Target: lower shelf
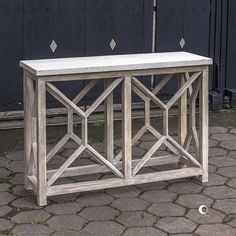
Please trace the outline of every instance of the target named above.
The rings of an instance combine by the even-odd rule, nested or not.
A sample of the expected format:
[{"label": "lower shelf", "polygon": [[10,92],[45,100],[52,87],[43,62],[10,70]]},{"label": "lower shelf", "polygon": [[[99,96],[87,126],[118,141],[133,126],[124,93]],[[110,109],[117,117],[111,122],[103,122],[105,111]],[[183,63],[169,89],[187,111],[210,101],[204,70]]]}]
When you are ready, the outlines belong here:
[{"label": "lower shelf", "polygon": [[47,195],[49,196],[65,194],[71,193],[91,191],[92,190],[97,190],[110,188],[117,187],[132,185],[148,183],[174,179],[190,177],[197,176],[199,176],[203,174],[203,172],[201,168],[184,168],[186,169],[181,169],[159,172],[152,173],[146,174],[140,174],[128,179],[114,178],[101,180],[81,182],[77,183],[73,183],[60,185],[50,187],[48,190]]}]

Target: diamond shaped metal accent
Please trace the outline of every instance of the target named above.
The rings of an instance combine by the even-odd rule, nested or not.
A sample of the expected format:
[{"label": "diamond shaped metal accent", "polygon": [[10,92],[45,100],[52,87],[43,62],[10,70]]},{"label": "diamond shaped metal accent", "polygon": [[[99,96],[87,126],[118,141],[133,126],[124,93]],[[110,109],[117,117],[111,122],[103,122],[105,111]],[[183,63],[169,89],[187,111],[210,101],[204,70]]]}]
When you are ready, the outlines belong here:
[{"label": "diamond shaped metal accent", "polygon": [[54,53],[57,48],[57,43],[53,40],[50,45],[50,47],[53,53]]},{"label": "diamond shaped metal accent", "polygon": [[116,43],[114,39],[112,37],[111,43],[110,41],[110,46],[112,50],[114,50],[117,44]]},{"label": "diamond shaped metal accent", "polygon": [[179,44],[182,49],[185,45],[186,43],[186,42],[184,38],[181,39]]}]

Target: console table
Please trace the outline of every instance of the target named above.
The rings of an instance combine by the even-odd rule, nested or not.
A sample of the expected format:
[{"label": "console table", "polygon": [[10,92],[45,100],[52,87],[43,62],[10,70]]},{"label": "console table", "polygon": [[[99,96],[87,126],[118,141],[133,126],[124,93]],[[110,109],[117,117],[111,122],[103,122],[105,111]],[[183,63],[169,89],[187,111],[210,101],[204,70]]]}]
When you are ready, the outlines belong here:
[{"label": "console table", "polygon": [[[20,65],[24,70],[25,151],[25,190],[33,189],[38,197],[38,204],[42,206],[46,205],[48,196],[116,187],[194,176],[202,176],[202,182],[208,182],[208,66],[212,63],[212,59],[185,52],[172,52],[168,53],[138,54],[54,59],[21,61]],[[48,152],[46,142],[46,91],[50,94],[68,109],[68,122],[66,135]],[[88,118],[103,101],[105,108],[105,155],[98,152],[88,140]],[[115,154],[114,147],[113,92],[122,84],[122,152]],[[133,137],[132,132],[132,91],[144,101],[145,119],[144,125]],[[47,170],[47,164],[70,139],[78,144],[78,148],[66,160],[58,169]],[[114,174],[113,178],[65,184],[55,185],[55,181],[63,177],[101,173],[110,172]],[[139,159],[132,158],[132,148],[147,131],[157,138],[152,147]],[[77,81],[83,80],[88,82],[73,100],[70,99],[57,88],[54,82]],[[96,84],[100,80],[104,80],[104,90],[85,111],[78,105],[84,97]],[[162,110],[163,118],[163,130],[159,131],[153,127],[150,121],[150,105],[152,101]],[[169,111],[177,102],[179,113],[178,132],[178,141],[169,134]],[[175,162],[180,160],[184,163],[181,168],[165,171],[155,171],[151,173],[138,173],[143,167],[161,165]],[[158,96],[162,88],[176,79],[179,85],[177,92],[165,103]],[[97,164],[70,167],[85,149],[97,160]],[[137,77],[155,74],[163,77],[153,90],[148,89]],[[75,113],[81,118],[81,134],[80,138],[73,130],[73,117]],[[158,156],[153,156],[161,145],[165,145],[172,155]],[[199,101],[199,123],[196,118],[196,101]],[[195,156],[189,152],[191,141],[195,149]]]}]

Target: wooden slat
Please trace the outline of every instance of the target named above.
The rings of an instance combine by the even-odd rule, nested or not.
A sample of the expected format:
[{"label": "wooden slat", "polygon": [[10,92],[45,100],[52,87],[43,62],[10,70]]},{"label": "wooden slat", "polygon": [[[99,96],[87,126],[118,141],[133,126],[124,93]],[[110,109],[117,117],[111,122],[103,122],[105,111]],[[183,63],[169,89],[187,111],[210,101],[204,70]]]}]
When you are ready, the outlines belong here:
[{"label": "wooden slat", "polygon": [[151,101],[145,101],[145,126],[148,127],[150,125],[151,119],[150,102]]},{"label": "wooden slat", "polygon": [[[172,146],[174,145],[172,145],[167,141],[169,140],[164,140],[164,142],[163,142],[165,146],[169,148],[174,154],[179,155],[179,152]],[[162,135],[150,125],[148,128],[149,131],[155,136],[159,139]]]},{"label": "wooden slat", "polygon": [[38,204],[41,206],[47,205],[47,187],[46,166],[47,161],[46,146],[46,95],[45,82],[41,80],[37,80],[36,87],[37,95],[37,174],[38,200]]},{"label": "wooden slat", "polygon": [[37,184],[37,180],[36,176],[32,175],[28,176],[27,175],[28,181],[29,181],[31,186],[35,193],[38,193]]},{"label": "wooden slat", "polygon": [[201,79],[200,94],[200,103],[199,101],[200,110],[199,114],[200,114],[199,120],[200,126],[199,124],[200,130],[200,157],[202,162],[203,170],[202,181],[203,183],[208,182],[208,133],[208,115],[209,117],[208,110],[208,69],[206,68],[202,73]]},{"label": "wooden slat", "polygon": [[[186,138],[187,132],[187,105],[188,107],[187,100],[187,91],[183,92],[179,100],[178,105],[178,136],[180,144],[183,145]],[[179,81],[179,90],[183,87],[186,82],[183,74],[181,74],[178,83]],[[188,80],[189,82],[189,79]]]},{"label": "wooden slat", "polygon": [[161,68],[159,69],[168,68],[175,68],[187,66],[203,66],[211,64],[212,60],[209,58],[185,52],[168,52],[166,53],[148,53],[120,55],[100,56],[87,57],[67,58],[51,59],[37,60],[21,61],[20,66],[29,71],[36,76],[40,76],[74,74],[95,73],[104,72],[110,72],[125,71],[133,69],[134,70],[150,69]]},{"label": "wooden slat", "polygon": [[[114,161],[114,121],[113,102],[113,92],[111,92],[111,94],[107,96],[108,97],[104,100],[105,114],[105,155],[108,161],[110,161],[112,164]],[[112,84],[113,80],[114,79],[105,79],[104,84],[104,88],[106,89]]]},{"label": "wooden slat", "polygon": [[126,178],[130,178],[132,173],[131,174],[132,164],[132,102],[131,85],[132,87],[131,77],[125,77],[123,82],[122,93],[122,153],[123,169],[124,177]]},{"label": "wooden slat", "polygon": [[198,94],[200,86],[201,80],[197,81],[196,86],[194,86],[194,91],[193,89],[192,94],[190,100],[190,118],[189,122],[190,128],[191,129],[194,142],[195,146],[196,152],[197,157],[199,157],[199,142],[198,135],[196,127],[196,101]]},{"label": "wooden slat", "polygon": [[63,138],[61,138],[57,144],[53,147],[47,155],[47,162],[49,162],[54,155],[67,143],[70,138],[70,134],[66,134]]},{"label": "wooden slat", "polygon": [[160,138],[149,150],[144,156],[141,160],[134,168],[132,173],[134,174],[132,175],[136,175],[137,173],[144,165],[151,157],[163,143],[163,141],[167,138],[164,136]]},{"label": "wooden slat", "polygon": [[109,168],[114,174],[121,178],[123,178],[124,177],[122,173],[112,164],[107,160],[99,153],[93,148],[88,144],[87,147],[88,151],[92,153],[95,157],[96,155],[96,158]]},{"label": "wooden slat", "polygon": [[201,164],[189,153],[180,145],[172,138],[169,136],[167,139],[171,142],[176,149],[179,150],[180,153],[184,156],[188,158],[189,158],[189,160],[193,162],[193,163],[201,168],[202,168]]},{"label": "wooden slat", "polygon": [[[143,126],[137,133],[133,138],[132,141],[132,146],[136,144],[138,140],[142,137],[147,130],[147,127],[145,126]],[[122,158],[122,151],[120,151],[115,158],[114,163],[118,163]]]},{"label": "wooden slat", "polygon": [[158,85],[156,85],[156,86],[152,91],[153,94],[157,95],[164,86],[168,83],[171,78],[173,78],[173,76],[175,75],[172,74],[168,75],[163,79],[160,81]]},{"label": "wooden slat", "polygon": [[150,98],[145,95],[140,89],[133,85],[132,86],[132,91],[138,95],[143,101],[145,101],[149,102],[150,100]]},{"label": "wooden slat", "polygon": [[71,139],[75,142],[80,145],[82,144],[82,140],[76,135],[73,133],[71,135]]},{"label": "wooden slat", "polygon": [[67,160],[63,163],[48,181],[48,189],[62,174],[72,163],[85,149],[85,146],[81,145]]},{"label": "wooden slat", "polygon": [[196,66],[198,65],[190,67],[191,66],[185,66],[177,68],[171,68],[153,69],[133,70],[131,67],[130,70],[126,71],[107,72],[103,73],[104,72],[98,73],[89,73],[81,74],[61,75],[56,75],[46,76],[42,77],[42,79],[48,82],[52,82],[59,81],[57,82],[67,81],[71,81],[90,80],[95,80],[93,79],[102,80],[108,78],[113,78],[131,76],[141,76],[157,74],[160,75],[170,74],[185,73],[186,71],[191,72],[198,72],[204,69],[206,67],[204,66]]},{"label": "wooden slat", "polygon": [[168,109],[172,107],[176,102],[186,91],[193,82],[200,76],[201,72],[198,72],[196,73],[186,82],[181,87],[176,93],[169,101],[167,104]]},{"label": "wooden slat", "polygon": [[[64,171],[60,177],[60,178],[65,177],[76,176],[87,175],[97,173],[104,173],[111,172],[110,168],[106,166],[99,164],[91,164],[93,165],[82,166],[72,167],[68,168]],[[151,157],[144,165],[144,167],[155,166],[159,165],[172,164],[178,163],[179,159],[179,156],[173,155],[164,155],[166,156]],[[113,165],[119,170],[122,170],[123,166],[122,161],[121,161]],[[48,170],[47,173],[48,178],[52,178],[50,177],[58,170]],[[132,166],[136,166],[139,163],[140,159],[136,159],[132,160]]]},{"label": "wooden slat", "polygon": [[[184,147],[184,142],[185,142],[188,131],[187,127],[188,127],[187,121],[188,117],[187,110],[188,110],[187,91],[187,89],[180,97],[178,101],[178,139],[180,144]],[[178,92],[190,78],[189,77],[185,77],[185,76],[183,73],[179,75],[178,82]],[[189,160],[183,157],[181,160],[181,165],[182,167],[186,167],[188,164]],[[190,141],[191,141],[191,136],[188,137],[190,137]],[[189,85],[189,89],[190,87],[192,85]],[[188,143],[190,146],[190,142]]]},{"label": "wooden slat", "polygon": [[160,181],[167,180],[182,178],[185,178],[194,176],[198,176],[202,175],[202,169],[200,168],[185,168],[187,169],[174,170],[155,173],[145,174],[134,176],[133,178],[123,179],[117,178],[101,180],[93,181],[89,181],[80,183],[76,183],[68,184],[57,186],[52,186],[48,191],[48,196],[52,196],[54,195],[81,192],[111,188],[112,188],[131,185],[141,184]]},{"label": "wooden slat", "polygon": [[85,113],[78,107],[69,99],[59,90],[56,87],[49,83],[46,84],[47,88],[47,91],[59,101],[64,105],[67,107],[71,108],[72,109],[81,116],[84,117],[85,117]]},{"label": "wooden slat", "polygon": [[167,109],[167,106],[159,99],[148,89],[138,80],[134,77],[132,77],[132,81],[134,85],[138,88],[147,96],[155,103],[161,107],[163,109]]},{"label": "wooden slat", "polygon": [[83,145],[86,146],[88,142],[88,119],[86,118],[82,118],[81,127],[82,132],[82,136],[81,140]]},{"label": "wooden slat", "polygon": [[163,134],[164,136],[168,136],[169,130],[169,111],[168,110],[164,110],[163,113]]},{"label": "wooden slat", "polygon": [[119,79],[115,79],[111,84],[95,101],[89,108],[86,112],[86,117],[90,116],[93,111],[94,113],[94,111],[102,102],[107,96],[111,94],[111,93],[119,84],[123,79],[124,78],[117,78]]},{"label": "wooden slat", "polygon": [[32,149],[32,125],[33,127],[32,120],[32,105],[30,99],[32,92],[29,87],[29,83],[34,83],[31,79],[26,76],[25,71],[24,74],[23,80],[24,92],[24,167],[25,171],[24,182],[24,186],[26,190],[32,189],[29,182],[27,176],[28,175],[32,174],[32,169],[33,167],[31,163],[30,165],[30,159],[32,158],[31,151],[32,153],[31,147]]},{"label": "wooden slat", "polygon": [[85,86],[80,92],[73,100],[73,103],[78,104],[86,95],[96,84],[97,82],[97,80],[92,80],[88,82]]}]

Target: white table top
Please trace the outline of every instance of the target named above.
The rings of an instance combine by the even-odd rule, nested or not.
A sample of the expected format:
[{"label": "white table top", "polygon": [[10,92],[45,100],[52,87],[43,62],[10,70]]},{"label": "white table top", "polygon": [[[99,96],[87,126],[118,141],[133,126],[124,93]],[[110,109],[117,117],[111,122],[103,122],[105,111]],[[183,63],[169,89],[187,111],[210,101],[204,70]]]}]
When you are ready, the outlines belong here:
[{"label": "white table top", "polygon": [[153,69],[168,68],[188,66],[199,66],[208,65],[212,64],[212,59],[189,53],[185,52],[170,52],[168,53],[159,53],[137,54],[102,56],[84,57],[52,59],[36,60],[20,61],[20,66],[37,76],[41,76],[60,75],[91,73],[102,72],[125,71],[134,70]]}]

